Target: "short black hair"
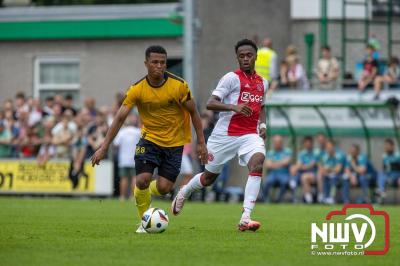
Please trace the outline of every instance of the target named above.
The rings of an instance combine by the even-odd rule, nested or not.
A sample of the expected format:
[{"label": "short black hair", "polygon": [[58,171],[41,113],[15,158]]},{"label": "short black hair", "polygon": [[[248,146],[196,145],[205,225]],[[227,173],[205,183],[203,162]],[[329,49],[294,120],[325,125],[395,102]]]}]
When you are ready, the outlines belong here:
[{"label": "short black hair", "polygon": [[306,136],[303,138],[303,142],[304,142],[308,141],[313,142],[313,140],[312,136]]},{"label": "short black hair", "polygon": [[394,146],[394,142],[393,139],[387,138],[386,138],[384,142],[389,144],[393,146]]},{"label": "short black hair", "polygon": [[15,98],[20,99],[25,99],[26,97],[25,98],[25,93],[23,92],[17,92],[15,96]]},{"label": "short black hair", "polygon": [[360,150],[360,145],[356,144],[355,144],[350,145],[357,150],[358,153]]},{"label": "short black hair", "polygon": [[159,45],[153,45],[151,46],[150,46],[146,49],[145,54],[146,59],[149,58],[151,53],[163,54],[167,55],[167,53],[164,47],[163,47]]},{"label": "short black hair", "polygon": [[321,48],[321,50],[324,50],[331,51],[331,49],[329,45],[323,45]]},{"label": "short black hair", "polygon": [[66,94],[65,100],[73,100],[73,96],[69,94],[67,96]]},{"label": "short black hair", "polygon": [[243,39],[239,41],[238,41],[235,46],[235,53],[237,53],[239,47],[247,45],[251,46],[255,49],[256,53],[258,49],[256,43],[253,41],[249,39]]}]

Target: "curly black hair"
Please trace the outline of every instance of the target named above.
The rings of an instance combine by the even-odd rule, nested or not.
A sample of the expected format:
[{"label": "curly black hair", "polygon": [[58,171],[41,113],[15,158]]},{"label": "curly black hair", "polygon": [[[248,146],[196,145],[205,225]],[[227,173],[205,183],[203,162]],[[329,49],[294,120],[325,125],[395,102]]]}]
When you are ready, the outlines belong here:
[{"label": "curly black hair", "polygon": [[249,39],[243,39],[239,41],[238,41],[235,46],[235,52],[237,53],[239,47],[246,45],[252,46],[255,49],[256,53],[258,49],[256,43],[253,41]]},{"label": "curly black hair", "polygon": [[150,46],[146,49],[145,53],[146,59],[149,58],[151,53],[163,54],[167,55],[167,53],[164,47],[163,47],[159,45],[151,45],[153,46]]}]

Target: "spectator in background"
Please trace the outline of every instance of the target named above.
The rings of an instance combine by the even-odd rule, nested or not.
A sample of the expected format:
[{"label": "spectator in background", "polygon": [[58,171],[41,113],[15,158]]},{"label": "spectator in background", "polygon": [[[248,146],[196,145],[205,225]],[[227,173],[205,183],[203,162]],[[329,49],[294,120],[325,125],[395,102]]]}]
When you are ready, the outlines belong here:
[{"label": "spectator in background", "polygon": [[6,128],[10,131],[11,135],[11,139],[10,148],[11,150],[10,157],[18,157],[18,150],[17,143],[18,145],[19,127],[17,121],[15,120],[14,113],[12,107],[10,108],[12,109],[7,109],[4,113],[4,119],[3,121]]},{"label": "spectator in background", "polygon": [[19,130],[18,131],[18,136],[15,143],[16,145],[17,150],[15,151],[15,155],[18,157],[26,157],[21,154],[21,153],[24,146],[28,144],[28,138],[29,128],[28,121],[29,113],[27,112],[20,112],[20,113],[17,120]]},{"label": "spectator in background", "polygon": [[316,158],[318,167],[317,172],[317,191],[318,189],[317,202],[322,203],[324,199],[323,190],[323,177],[321,171],[320,172],[321,167],[318,166],[321,164],[322,158],[325,153],[325,148],[327,140],[327,138],[325,134],[321,132],[317,133],[316,138],[317,147],[314,148],[314,154]]},{"label": "spectator in background", "polygon": [[63,114],[62,111],[62,105],[58,104],[54,104],[53,108],[53,112],[52,116],[57,123],[61,121],[62,115]]},{"label": "spectator in background", "polygon": [[283,199],[289,180],[289,169],[292,155],[292,151],[288,148],[285,148],[283,144],[283,138],[279,135],[275,135],[273,138],[273,149],[267,152],[266,160],[264,165],[267,170],[267,175],[263,193],[264,200],[268,200],[269,192],[270,188],[277,185],[281,188],[280,189],[279,194],[277,198],[277,202],[279,202]]},{"label": "spectator in background", "polygon": [[322,89],[335,89],[337,86],[337,81],[339,74],[339,65],[337,59],[331,55],[331,49],[328,45],[321,47],[321,53],[322,57],[319,59],[317,67],[317,76],[319,84],[319,88]]},{"label": "spectator in background", "polygon": [[84,107],[87,108],[87,109],[92,117],[95,117],[97,114],[96,103],[94,99],[95,98],[89,97],[87,97],[84,101]]},{"label": "spectator in background", "polygon": [[400,76],[399,59],[396,57],[391,57],[389,61],[387,70],[383,76],[377,76],[374,81],[374,89],[375,95],[373,99],[378,100],[380,96],[380,93],[384,85],[384,83],[390,84],[394,84],[400,82]]},{"label": "spectator in background", "polygon": [[28,125],[31,126],[35,125],[41,122],[42,116],[42,112],[39,99],[35,99],[32,97],[30,97],[27,102],[28,108],[29,108],[29,112]]},{"label": "spectator in background", "polygon": [[306,136],[303,140],[303,148],[298,155],[297,163],[291,167],[291,172],[292,180],[289,186],[294,190],[301,182],[303,190],[303,194],[304,198],[307,203],[312,203],[311,185],[318,182],[317,175],[317,158],[313,150],[313,140],[311,136]]},{"label": "spectator in background", "polygon": [[76,128],[74,132],[70,126],[70,119],[69,114],[67,114],[68,110],[62,117],[61,122],[60,122],[53,128],[52,133],[53,136],[52,141],[53,144],[56,145],[56,150],[55,157],[60,158],[69,158],[70,154],[70,147],[73,136],[76,131]]},{"label": "spectator in background", "polygon": [[289,56],[294,56],[298,57],[298,54],[296,46],[292,44],[291,44],[289,45],[288,46],[285,51],[285,59],[286,61]]},{"label": "spectator in background", "polygon": [[15,110],[14,111],[13,101],[10,99],[8,99],[4,101],[3,106],[3,110],[5,113],[10,112],[11,112],[13,118],[16,119]]},{"label": "spectator in background", "polygon": [[[37,124],[33,126],[28,126],[26,129],[26,134],[20,143],[19,142],[20,148],[20,155],[24,158],[31,158],[36,157],[41,143],[42,141],[39,135],[39,125]],[[22,115],[24,113],[21,113],[21,117]]]},{"label": "spectator in background", "polygon": [[15,96],[15,105],[16,117],[18,120],[21,113],[22,112],[29,112],[29,108],[27,104],[26,103],[26,98],[24,93],[22,92],[18,92]]},{"label": "spectator in background", "polygon": [[280,62],[279,71],[279,86],[282,87],[287,87],[289,86],[288,75],[288,65],[285,59]]},{"label": "spectator in background", "polygon": [[328,204],[334,204],[335,202],[333,196],[331,196],[332,188],[335,187],[338,180],[343,170],[343,158],[341,153],[337,152],[334,140],[327,140],[325,146],[325,152],[322,156],[319,166],[319,170],[322,177],[324,192],[324,202]]},{"label": "spectator in background", "polygon": [[7,158],[11,156],[11,152],[12,136],[11,131],[5,125],[4,120],[0,120],[0,158]]},{"label": "spectator in background", "polygon": [[114,141],[114,145],[118,147],[118,169],[120,180],[120,199],[123,200],[128,199],[131,195],[131,190],[132,192],[135,185],[135,175],[136,177],[134,156],[135,156],[134,150],[141,137],[141,130],[137,126],[138,118],[134,115],[130,114],[127,118],[126,122],[124,127],[120,129]]},{"label": "spectator in background", "polygon": [[77,112],[77,111],[73,106],[73,99],[72,95],[67,94],[64,100],[62,107],[62,112],[63,114],[66,110],[70,110],[72,112],[73,116],[76,116]]},{"label": "spectator in background", "polygon": [[262,43],[262,47],[258,49],[257,55],[257,59],[255,63],[255,69],[258,74],[271,83],[269,88],[268,93],[272,93],[275,89],[277,85],[278,73],[278,60],[277,53],[273,50],[272,45],[272,40],[268,38],[265,38]]},{"label": "spectator in background", "polygon": [[373,46],[369,45],[367,45],[366,50],[366,58],[363,63],[363,70],[361,74],[360,80],[358,82],[358,88],[360,92],[364,92],[366,87],[370,84],[372,84],[378,73],[378,61],[373,57],[374,51],[374,50]]},{"label": "spectator in background", "polygon": [[37,162],[39,166],[44,166],[47,162],[48,161],[55,156],[56,152],[56,148],[52,143],[52,138],[51,131],[47,131],[44,136],[43,139],[42,143],[40,146],[37,159]]},{"label": "spectator in background", "polygon": [[384,144],[384,152],[382,156],[383,164],[383,171],[380,172],[378,176],[378,193],[381,197],[385,197],[385,192],[386,182],[395,187],[397,186],[400,190],[400,151],[395,149],[395,144],[393,139],[385,139]]},{"label": "spectator in background", "polygon": [[85,158],[90,158],[98,148],[99,148],[105,137],[108,127],[105,116],[102,112],[97,112],[97,114],[95,117],[95,122],[91,125],[88,127],[87,136],[88,143],[86,155]]},{"label": "spectator in background", "polygon": [[304,70],[303,66],[299,63],[299,61],[298,57],[294,55],[289,55],[286,60],[287,64],[287,76],[288,86],[291,88],[306,90],[310,89],[309,88],[309,85],[305,70]]},{"label": "spectator in background", "polygon": [[72,141],[71,150],[70,166],[69,173],[69,178],[71,181],[73,190],[77,188],[79,184],[79,176],[83,176],[88,179],[88,174],[86,173],[84,168],[85,158],[87,146],[87,140],[84,133],[84,128],[82,125],[78,125],[76,133]]},{"label": "spectator in background", "polygon": [[60,94],[56,94],[54,97],[54,104],[57,105],[63,106],[64,102],[64,99],[62,95]]},{"label": "spectator in background", "polygon": [[54,113],[53,106],[54,108],[54,98],[50,96],[45,99],[45,103],[43,109],[43,115],[46,116],[52,116]]},{"label": "spectator in background", "polygon": [[114,113],[113,115],[112,109],[107,106],[103,106],[98,109],[98,111],[105,115],[105,120],[108,126],[110,126],[114,118]]},{"label": "spectator in background", "polygon": [[190,156],[192,151],[191,148],[192,143],[188,143],[184,145],[184,146],[182,158],[180,176],[181,174],[183,178],[182,179],[181,186],[184,185],[185,185],[189,182],[193,175],[193,170],[192,161]]},{"label": "spectator in background", "polygon": [[63,114],[62,116],[62,120],[56,124],[52,130],[52,135],[57,135],[59,131],[63,129],[65,122],[67,125],[67,127],[69,131],[73,134],[76,132],[77,128],[77,126],[74,120],[72,119],[74,118],[73,114],[71,110],[67,109]]},{"label": "spectator in background", "polygon": [[381,47],[381,44],[379,40],[375,34],[373,33],[371,33],[368,40],[368,45],[372,46],[374,50],[373,54],[373,58],[377,60],[379,60],[380,56],[380,52],[379,51]]},{"label": "spectator in background", "polygon": [[368,197],[368,186],[367,171],[368,163],[366,155],[365,155],[360,152],[360,148],[358,144],[354,144],[350,146],[347,157],[345,169],[345,173],[343,177],[344,182],[343,183],[343,199],[345,203],[349,202],[350,189],[350,185],[353,186],[357,186],[359,185],[362,189],[362,195],[363,193],[362,200],[364,203],[369,202]]}]

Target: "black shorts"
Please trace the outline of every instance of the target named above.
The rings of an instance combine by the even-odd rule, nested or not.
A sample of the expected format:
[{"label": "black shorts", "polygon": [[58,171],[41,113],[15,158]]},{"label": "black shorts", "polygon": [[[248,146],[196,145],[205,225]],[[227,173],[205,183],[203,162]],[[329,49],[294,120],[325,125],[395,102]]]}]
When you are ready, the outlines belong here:
[{"label": "black shorts", "polygon": [[182,156],[183,150],[183,146],[173,147],[162,147],[152,142],[145,139],[141,138],[136,147],[135,158],[135,162],[136,174],[138,175],[145,172],[154,174],[154,168],[158,168],[158,175],[164,177],[173,182],[175,182],[180,172],[181,166]]}]

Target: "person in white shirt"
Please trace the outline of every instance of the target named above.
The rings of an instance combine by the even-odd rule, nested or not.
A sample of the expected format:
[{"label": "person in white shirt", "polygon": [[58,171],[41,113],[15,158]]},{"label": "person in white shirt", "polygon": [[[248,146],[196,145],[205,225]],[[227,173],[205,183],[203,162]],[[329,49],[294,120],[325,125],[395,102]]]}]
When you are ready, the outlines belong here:
[{"label": "person in white shirt", "polygon": [[135,178],[136,174],[135,169],[135,161],[134,163],[135,149],[136,145],[139,141],[141,136],[141,130],[136,126],[138,118],[133,114],[128,116],[126,126],[121,129],[114,140],[114,145],[118,147],[118,171],[120,179],[120,199],[123,200],[129,198],[133,187],[135,183]]},{"label": "person in white shirt", "polygon": [[308,80],[306,74],[306,72],[303,67],[299,62],[299,61],[298,57],[294,55],[289,55],[286,60],[288,65],[287,76],[289,87],[298,89],[307,90],[309,89],[309,85]]},{"label": "person in white shirt", "polygon": [[331,50],[329,46],[323,46],[321,49],[321,53],[322,57],[319,59],[317,67],[317,76],[319,84],[319,88],[322,89],[335,89],[337,86],[337,80],[339,76],[339,64],[336,58],[331,56]]}]

